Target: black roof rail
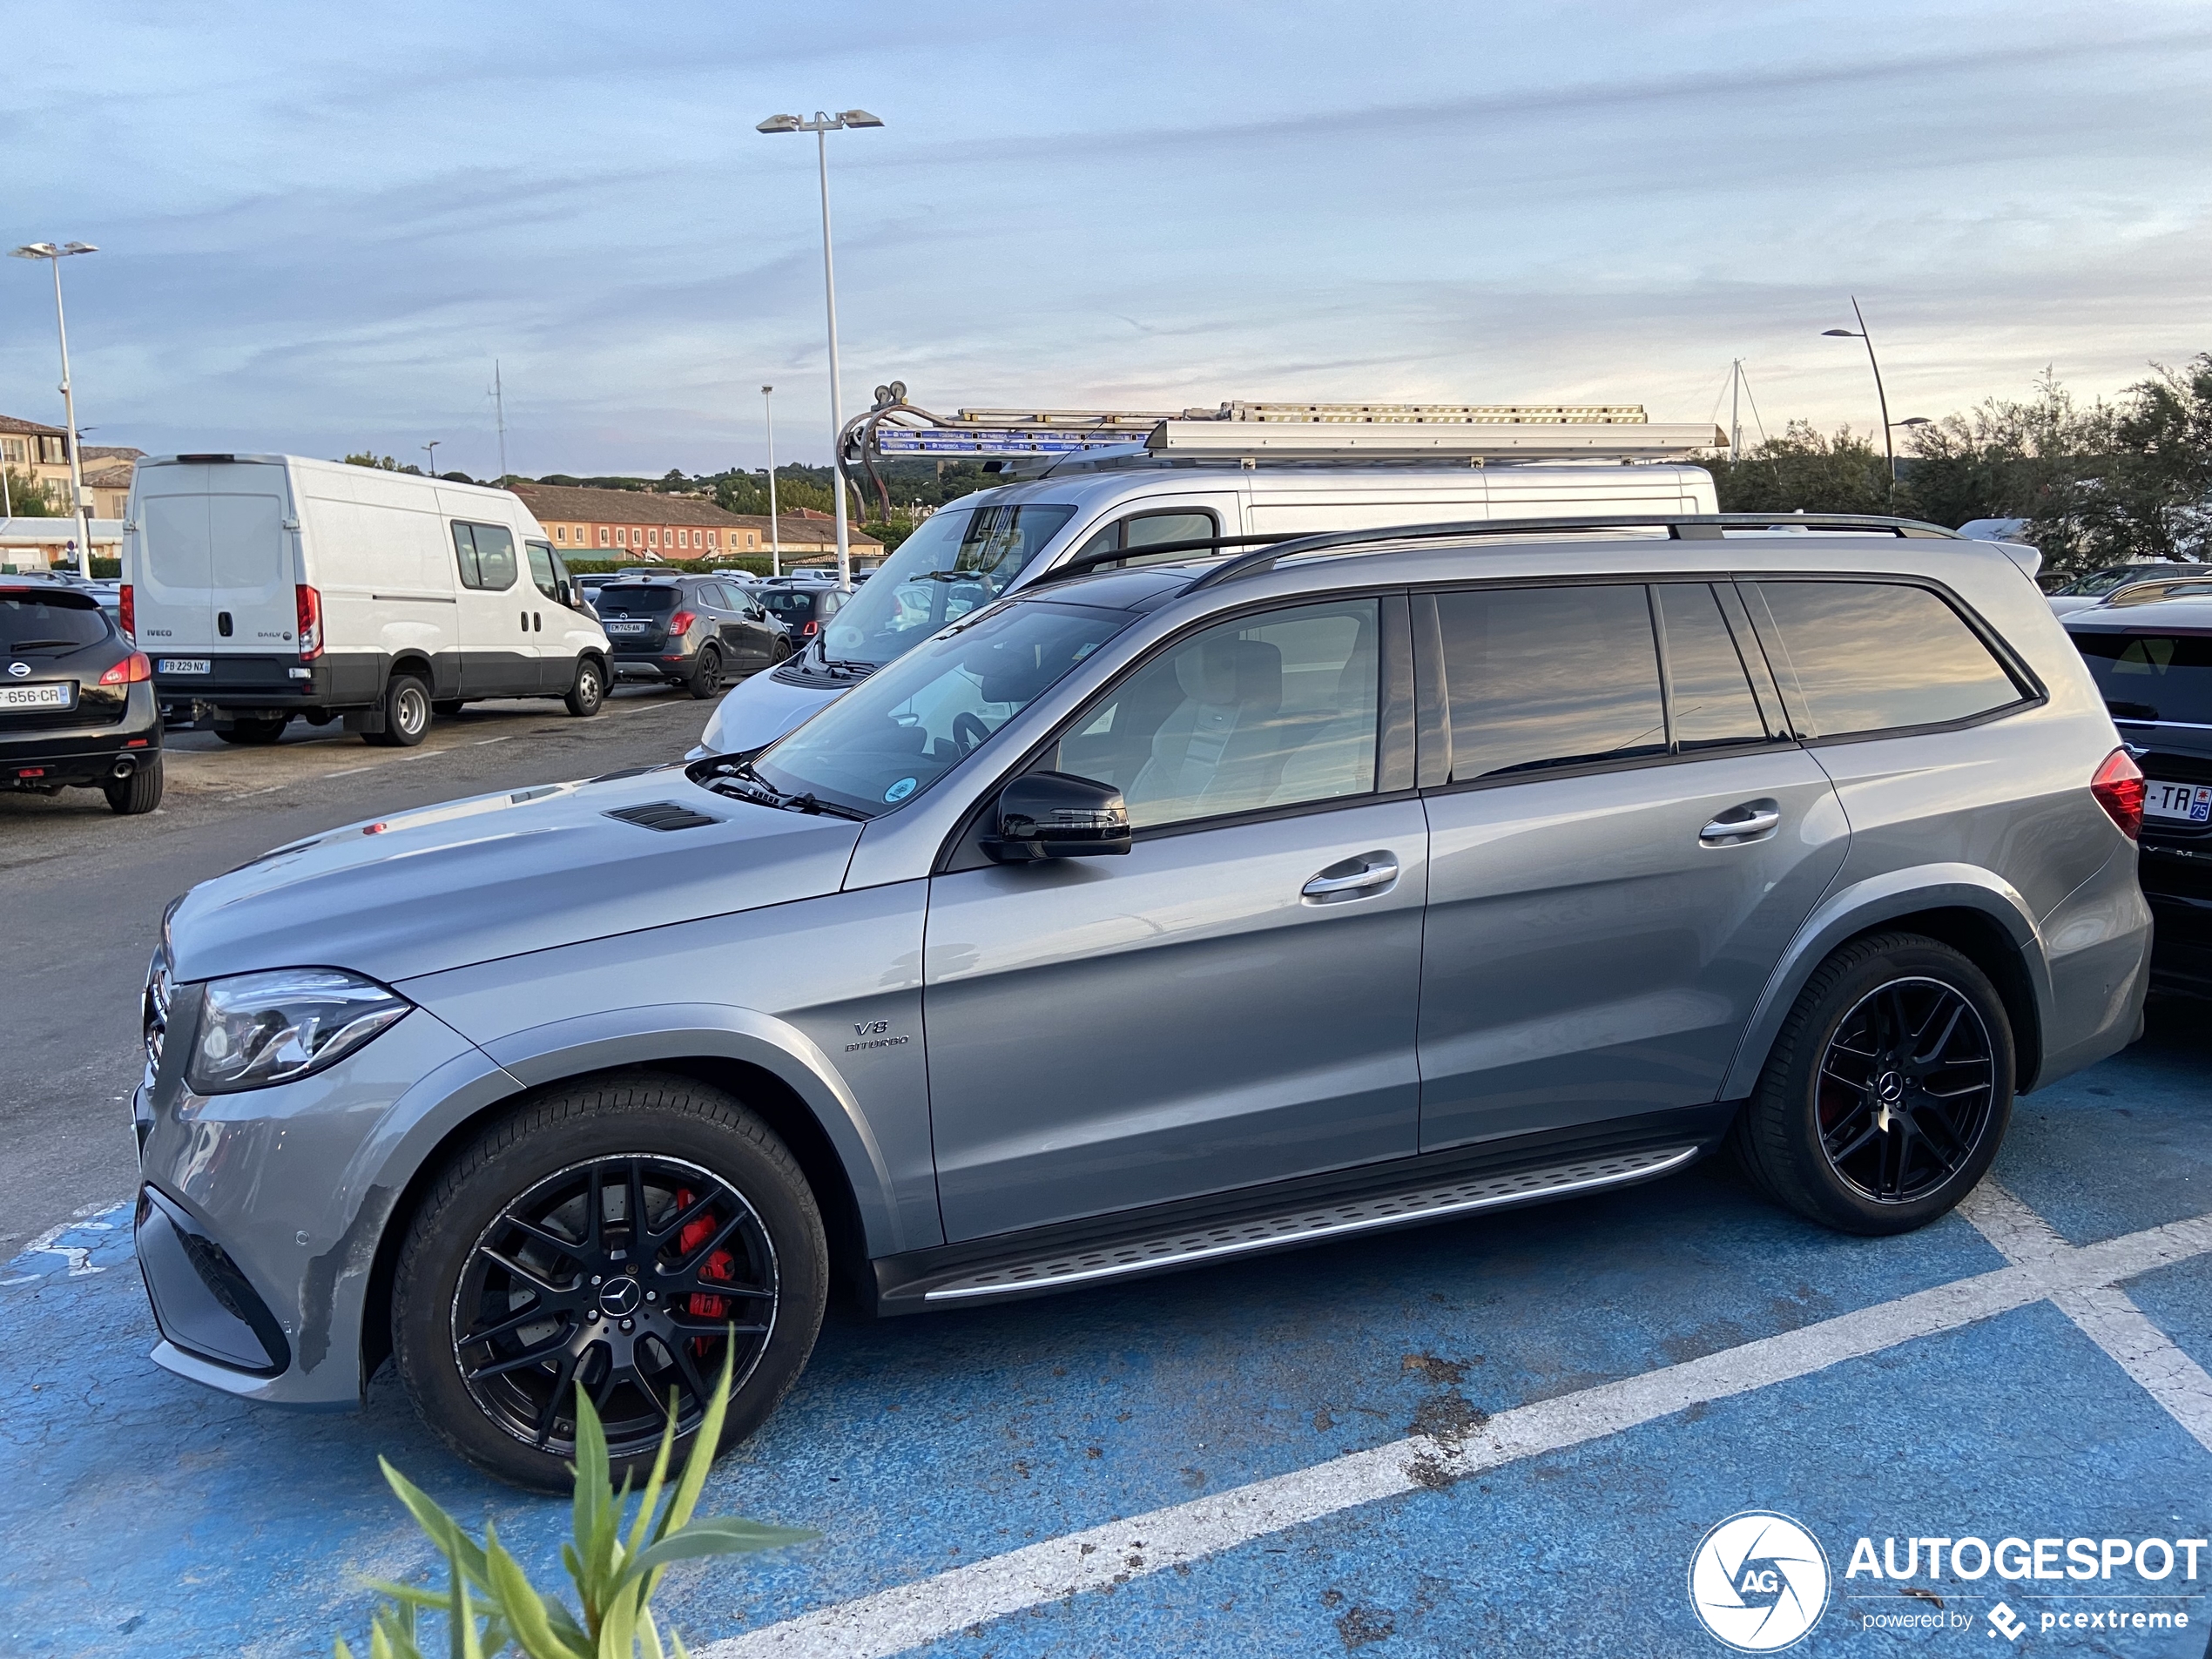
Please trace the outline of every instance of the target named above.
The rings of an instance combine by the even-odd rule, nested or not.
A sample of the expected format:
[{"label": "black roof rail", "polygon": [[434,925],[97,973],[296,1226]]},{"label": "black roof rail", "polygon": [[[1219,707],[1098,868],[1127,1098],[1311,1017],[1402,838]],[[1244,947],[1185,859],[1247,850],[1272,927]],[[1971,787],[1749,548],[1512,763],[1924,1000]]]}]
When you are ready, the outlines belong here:
[{"label": "black roof rail", "polygon": [[1965,540],[1957,532],[1919,521],[1882,516],[1728,513],[1701,515],[1647,515],[1548,516],[1339,532],[1293,538],[1231,558],[1200,577],[1187,591],[1197,590],[1272,569],[1281,558],[1367,545],[1561,531],[1664,529],[1674,540],[1721,540],[1729,529],[1764,529],[1790,532],[1817,530],[1884,534],[1902,537]]},{"label": "black roof rail", "polygon": [[1301,532],[1280,533],[1184,539],[1109,549],[1094,553],[1080,555],[1047,570],[1028,585],[1031,588],[1050,582],[1089,573],[1102,566],[1136,558],[1150,558],[1163,553],[1211,551],[1255,544],[1275,544],[1302,539]]}]

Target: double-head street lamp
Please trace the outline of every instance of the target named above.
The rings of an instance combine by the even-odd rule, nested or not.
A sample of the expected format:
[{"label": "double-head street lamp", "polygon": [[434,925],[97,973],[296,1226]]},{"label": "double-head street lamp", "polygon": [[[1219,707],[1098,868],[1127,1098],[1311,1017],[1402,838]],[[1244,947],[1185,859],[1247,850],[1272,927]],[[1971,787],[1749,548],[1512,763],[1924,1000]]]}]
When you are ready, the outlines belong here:
[{"label": "double-head street lamp", "polygon": [[1885,455],[1888,463],[1891,493],[1893,496],[1898,476],[1897,461],[1892,434],[1898,428],[1912,428],[1931,424],[1927,417],[1911,417],[1892,422],[1888,416],[1885,394],[1870,335],[1866,329],[1862,313],[1854,295],[1851,301],[1858,327],[1855,329],[1831,328],[1823,331],[1824,337],[1858,338],[1865,343],[1877,392],[1883,425]]},{"label": "double-head street lamp", "polygon": [[61,360],[61,381],[58,388],[64,396],[71,478],[72,512],[78,522],[78,571],[89,579],[91,557],[90,515],[84,486],[78,427],[75,419],[59,266],[62,258],[98,252],[96,246],[72,241],[58,245],[48,242],[27,244],[11,250],[11,257],[47,260],[52,266]]},{"label": "double-head street lamp", "polygon": [[792,114],[776,114],[757,125],[762,133],[814,132],[818,138],[818,163],[820,184],[833,436],[832,479],[834,499],[838,578],[840,588],[850,588],[850,543],[846,499],[836,451],[843,432],[829,201],[827,185],[826,134],[831,131],[883,126],[882,120],[863,110],[853,109],[830,115],[817,111],[811,121]]}]

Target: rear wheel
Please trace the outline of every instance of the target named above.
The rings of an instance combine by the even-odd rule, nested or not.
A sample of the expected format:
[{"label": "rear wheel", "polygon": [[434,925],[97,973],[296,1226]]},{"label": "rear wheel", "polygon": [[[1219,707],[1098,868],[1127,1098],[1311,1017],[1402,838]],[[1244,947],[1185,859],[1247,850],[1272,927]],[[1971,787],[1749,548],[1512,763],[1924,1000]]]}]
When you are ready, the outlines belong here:
[{"label": "rear wheel", "polygon": [[431,689],[428,683],[415,674],[404,671],[393,674],[383,701],[384,729],[380,732],[363,733],[366,742],[381,746],[415,746],[422,741],[429,727],[433,713]]},{"label": "rear wheel", "polygon": [[111,811],[119,815],[138,815],[153,812],[162,799],[164,786],[162,761],[158,753],[138,765],[128,778],[106,782],[102,788]]},{"label": "rear wheel", "polygon": [[1890,933],[1845,945],[1815,972],[1783,1025],[1756,1092],[1734,1126],[1735,1150],[1752,1179],[1778,1203],[1844,1231],[1884,1235],[1913,1230],[1946,1214],[1979,1183],[1994,1158],[2009,1124],[2016,1073],[2013,1034],[2002,1001],[1986,975],[1960,952],[1925,936]]},{"label": "rear wheel", "polygon": [[698,656],[692,675],[686,683],[689,692],[696,699],[704,700],[712,698],[719,690],[722,679],[722,659],[718,647],[710,644],[702,647]]},{"label": "rear wheel", "polygon": [[266,717],[247,717],[238,718],[227,728],[217,727],[217,735],[222,741],[240,745],[266,745],[279,742],[291,718],[287,713]]},{"label": "rear wheel", "polygon": [[424,1422],[461,1455],[502,1478],[538,1490],[567,1491],[577,1426],[576,1388],[588,1389],[604,1425],[617,1474],[647,1473],[674,1398],[680,1440],[694,1436],[726,1358],[734,1379],[723,1447],[741,1441],[774,1409],[803,1367],[818,1334],[826,1299],[828,1255],[819,1215],[796,1163],[768,1126],[726,1093],[686,1079],[646,1072],[598,1079],[550,1095],[504,1119],[460,1155],[435,1182],[409,1230],[395,1279],[393,1327],[397,1371]]},{"label": "rear wheel", "polygon": [[604,671],[597,661],[590,658],[579,659],[575,681],[563,700],[569,714],[580,718],[596,715],[604,704],[606,687]]}]

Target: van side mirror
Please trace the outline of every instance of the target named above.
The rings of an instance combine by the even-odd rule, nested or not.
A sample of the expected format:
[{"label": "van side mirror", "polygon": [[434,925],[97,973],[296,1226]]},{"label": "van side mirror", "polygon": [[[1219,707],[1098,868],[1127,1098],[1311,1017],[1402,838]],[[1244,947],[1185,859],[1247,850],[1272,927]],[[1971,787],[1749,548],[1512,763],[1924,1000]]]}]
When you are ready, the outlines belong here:
[{"label": "van side mirror", "polygon": [[1127,854],[1133,841],[1127,808],[1121,792],[1115,786],[1068,773],[1047,771],[1030,773],[1010,781],[998,797],[996,835],[981,840],[981,851],[997,863],[1027,862],[1052,858]]}]

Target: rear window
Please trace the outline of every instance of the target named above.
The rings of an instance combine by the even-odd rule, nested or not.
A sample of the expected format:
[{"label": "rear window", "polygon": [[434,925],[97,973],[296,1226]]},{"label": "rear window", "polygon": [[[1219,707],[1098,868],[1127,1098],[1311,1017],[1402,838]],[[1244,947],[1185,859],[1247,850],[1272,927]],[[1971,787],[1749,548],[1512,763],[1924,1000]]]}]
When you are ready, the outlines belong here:
[{"label": "rear window", "polygon": [[667,615],[676,608],[681,591],[674,586],[652,584],[604,585],[595,596],[595,604],[601,613],[640,617]]},{"label": "rear window", "polygon": [[2083,631],[2072,634],[2112,714],[2118,718],[2212,725],[2212,637],[2128,634]]},{"label": "rear window", "polygon": [[819,595],[813,592],[785,589],[766,590],[757,596],[763,607],[780,617],[789,620],[807,620],[814,617]]},{"label": "rear window", "polygon": [[22,651],[73,649],[98,643],[108,637],[108,624],[94,598],[72,593],[27,594],[21,589],[0,589],[0,651]]},{"label": "rear window", "polygon": [[1763,581],[1756,585],[1772,617],[1781,658],[1774,666],[1787,680],[1793,678],[1807,737],[1835,737],[1947,723],[1990,712],[2021,700],[2021,689],[1963,617],[1936,593],[1899,582]]}]

